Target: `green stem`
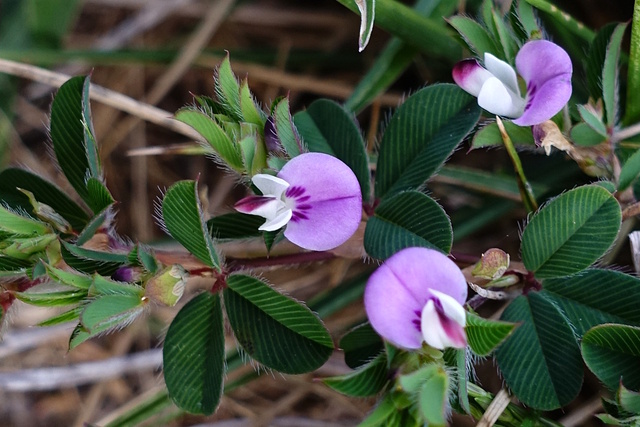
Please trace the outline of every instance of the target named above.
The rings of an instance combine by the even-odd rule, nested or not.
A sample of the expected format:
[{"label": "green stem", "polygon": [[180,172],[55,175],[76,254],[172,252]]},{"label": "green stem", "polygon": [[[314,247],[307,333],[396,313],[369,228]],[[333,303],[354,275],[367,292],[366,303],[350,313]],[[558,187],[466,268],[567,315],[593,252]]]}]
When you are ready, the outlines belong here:
[{"label": "green stem", "polygon": [[623,123],[626,125],[640,121],[640,0],[635,0],[634,11],[632,21],[629,62],[628,69],[626,111]]},{"label": "green stem", "polygon": [[528,212],[532,212],[538,209],[538,205],[536,201],[531,187],[524,173],[521,161],[511,140],[505,129],[500,117],[496,117],[497,122],[503,142],[509,156],[510,157],[516,173],[518,185],[523,203]]},{"label": "green stem", "polygon": [[[459,60],[461,56],[461,47],[455,40],[452,32],[434,20],[422,16],[410,8],[394,0],[376,0],[375,11],[375,25],[385,30],[428,55],[445,58],[453,62]],[[359,13],[356,3],[352,0],[336,0],[340,3],[354,12]]]}]

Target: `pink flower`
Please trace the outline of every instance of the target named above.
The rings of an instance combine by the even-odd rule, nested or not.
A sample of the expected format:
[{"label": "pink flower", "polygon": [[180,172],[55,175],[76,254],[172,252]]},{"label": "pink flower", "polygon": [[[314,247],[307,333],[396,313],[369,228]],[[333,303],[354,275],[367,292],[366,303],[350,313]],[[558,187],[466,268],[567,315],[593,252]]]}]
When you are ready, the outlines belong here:
[{"label": "pink flower", "polygon": [[263,231],[275,231],[286,226],[284,234],[287,239],[302,248],[319,251],[332,249],[347,241],[356,231],[361,220],[362,198],[359,183],[353,171],[340,160],[330,155],[319,153],[304,153],[290,160],[277,175],[257,174],[252,179],[255,186],[262,192],[262,196],[248,196],[236,203],[235,208],[238,212],[265,217],[266,221],[259,229]]},{"label": "pink flower", "polygon": [[494,114],[514,118],[513,122],[520,126],[536,125],[548,120],[561,110],[568,101],[572,92],[571,82],[572,64],[569,55],[559,46],[547,40],[529,41],[521,48],[516,57],[516,68],[526,84],[526,97],[521,96],[515,71],[510,65],[486,52],[484,58],[484,68],[474,59],[467,59],[455,64],[452,74],[454,81],[465,91],[478,98],[478,104],[486,110]]},{"label": "pink flower", "polygon": [[467,296],[467,286],[465,278],[459,268],[445,255],[436,250],[419,247],[412,247],[397,252],[372,274],[367,283],[364,295],[365,308],[372,327],[385,339],[398,347],[406,349],[420,349],[424,342],[437,349],[448,347],[464,348],[466,344],[465,325],[466,313],[463,306]]}]

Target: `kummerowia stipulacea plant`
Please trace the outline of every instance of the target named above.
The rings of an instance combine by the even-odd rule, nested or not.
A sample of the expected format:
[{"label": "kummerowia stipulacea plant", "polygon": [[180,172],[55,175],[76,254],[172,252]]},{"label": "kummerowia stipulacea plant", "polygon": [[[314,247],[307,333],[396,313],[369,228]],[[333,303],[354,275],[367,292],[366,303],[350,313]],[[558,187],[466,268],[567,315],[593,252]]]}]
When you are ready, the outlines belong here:
[{"label": "kummerowia stipulacea plant", "polygon": [[[351,372],[321,380],[335,391],[356,397],[377,396],[377,403],[361,426],[445,425],[454,412],[503,426],[558,425],[543,414],[570,404],[582,389],[585,364],[613,394],[604,398],[602,420],[615,425],[637,425],[640,414],[640,279],[607,266],[640,211],[640,74],[640,14],[631,23],[631,48],[627,55],[621,42],[628,24],[608,25],[595,34],[542,1],[516,0],[506,12],[486,0],[478,10],[479,21],[462,14],[445,20],[460,36],[453,39],[439,17],[426,18],[390,0],[341,2],[362,14],[360,49],[364,49],[376,22],[401,39],[394,40],[380,63],[391,75],[370,74],[345,105],[321,98],[292,115],[288,97],[278,98],[264,110],[254,99],[247,80],[237,81],[227,56],[215,71],[214,97],[200,96],[174,116],[202,135],[194,152],[208,156],[247,188],[227,214],[211,217],[201,202],[196,180],[179,181],[167,189],[158,205],[158,218],[167,233],[193,256],[191,266],[182,265],[169,253],[119,237],[114,230],[115,202],[107,186],[91,121],[88,77],[73,77],[60,88],[51,107],[51,139],[57,162],[77,195],[72,197],[34,173],[13,167],[0,172],[0,301],[3,319],[15,300],[62,310],[39,326],[74,322],[69,349],[97,336],[124,328],[155,304],[179,307],[163,342],[163,374],[169,400],[187,413],[214,414],[225,388],[226,373],[246,362],[285,374],[314,372],[340,347]],[[431,84],[413,93],[391,114],[375,148],[367,148],[354,113],[377,96],[415,42],[397,51],[394,43],[409,42],[407,29],[432,36],[443,47],[458,41],[469,51],[451,70],[454,83]],[[304,303],[286,295],[251,271],[252,264],[287,267],[346,256],[362,260],[364,274]],[[452,251],[455,240],[501,217],[507,210],[521,216],[521,246],[515,254],[496,247],[474,255]],[[513,165],[513,176],[446,164],[461,142],[474,148],[504,146]],[[219,242],[261,239],[267,253],[287,239],[292,252],[257,260],[226,258]],[[473,191],[493,195],[470,206],[464,222],[459,211],[447,212],[432,195],[436,181],[464,194]],[[362,322],[349,331],[329,331],[321,319],[344,305],[363,300]],[[481,388],[472,374],[474,363],[493,356],[505,386],[496,398]],[[534,152],[546,168],[523,168],[519,148]],[[436,9],[418,1],[417,10],[453,14],[457,2],[441,1]],[[193,275],[205,280],[204,292],[186,292]],[[232,331],[238,348],[225,353],[225,331]],[[425,46],[426,51],[445,56],[456,50]],[[623,63],[630,67],[626,84],[621,81]],[[555,40],[540,25],[554,25]],[[620,87],[628,87],[627,97],[619,96]],[[401,26],[391,11],[404,17]]]}]

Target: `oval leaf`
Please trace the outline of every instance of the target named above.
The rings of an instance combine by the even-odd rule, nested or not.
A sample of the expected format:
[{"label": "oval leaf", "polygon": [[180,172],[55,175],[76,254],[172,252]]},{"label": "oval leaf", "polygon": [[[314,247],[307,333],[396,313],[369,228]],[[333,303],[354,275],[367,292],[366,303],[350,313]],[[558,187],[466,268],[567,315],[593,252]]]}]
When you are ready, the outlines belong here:
[{"label": "oval leaf", "polygon": [[177,111],[175,119],[187,124],[203,136],[215,153],[228,165],[236,171],[243,172],[243,164],[239,148],[226,133],[213,119],[202,112],[193,108],[185,108]]},{"label": "oval leaf", "polygon": [[167,231],[190,252],[207,265],[219,269],[219,259],[203,218],[202,208],[198,196],[196,181],[181,181],[171,186],[164,197],[162,204],[162,214]]},{"label": "oval leaf", "polygon": [[242,275],[232,275],[228,279],[224,295],[225,307],[229,321],[239,344],[249,356],[266,366],[284,373],[298,374],[312,371],[323,365],[333,351],[333,343],[329,334],[318,317],[303,305],[277,292],[263,282],[255,278]]},{"label": "oval leaf", "polygon": [[339,342],[339,347],[344,351],[345,357],[345,362],[350,368],[355,369],[363,365],[374,358],[384,349],[384,345],[380,337],[371,326],[368,322],[354,328],[345,335]]},{"label": "oval leaf", "polygon": [[618,202],[607,190],[599,186],[590,185],[574,189],[558,197],[537,212],[526,227],[522,236],[522,258],[526,268],[540,278],[546,278],[566,276],[586,269],[605,253],[614,241],[621,226],[621,211]]},{"label": "oval leaf", "polygon": [[89,202],[90,198],[86,186],[86,178],[89,173],[89,161],[87,157],[88,152],[85,142],[85,127],[83,110],[84,102],[88,102],[88,85],[85,85],[86,76],[78,76],[70,79],[59,88],[51,107],[51,116],[50,133],[54,151],[58,164],[72,186],[85,202]]},{"label": "oval leaf", "polygon": [[622,382],[628,388],[636,390],[640,388],[640,328],[626,325],[604,324],[590,329],[584,336],[581,343],[583,358],[590,370],[604,383],[611,389],[616,390]]},{"label": "oval leaf", "polygon": [[70,223],[75,230],[81,230],[87,223],[89,218],[86,212],[72,200],[60,188],[38,176],[30,172],[15,168],[10,168],[0,172],[0,199],[12,207],[24,209],[29,212],[33,209],[27,196],[18,190],[18,188],[31,192],[37,201],[48,205]]},{"label": "oval leaf", "polygon": [[369,219],[365,230],[364,245],[367,254],[374,258],[385,259],[404,248],[418,246],[438,249],[445,253],[449,252],[451,247],[453,234],[449,218],[441,206],[425,194],[415,191],[405,191],[382,201],[375,211],[375,215]]},{"label": "oval leaf", "polygon": [[[370,174],[368,164],[368,158],[362,136],[353,116],[346,112],[342,106],[330,100],[321,99],[313,102],[305,111],[297,113],[294,117],[294,122],[300,134],[308,145],[310,151],[330,152],[350,167],[358,179],[364,202],[370,199]],[[316,141],[315,146],[310,143],[315,139],[319,139],[330,148],[322,147],[318,150],[314,148],[320,143]]]},{"label": "oval leaf", "polygon": [[224,370],[224,322],[219,294],[202,293],[187,303],[173,320],[168,330],[163,349],[163,361],[164,377],[170,396],[177,406],[188,412],[208,415],[215,412],[222,394]]},{"label": "oval leaf", "polygon": [[467,311],[467,323],[465,327],[468,343],[474,353],[481,356],[487,356],[505,340],[513,331],[517,325],[512,323],[488,320]]},{"label": "oval leaf", "polygon": [[264,233],[257,229],[266,221],[262,217],[254,215],[250,215],[234,212],[210,218],[207,222],[207,227],[213,239],[243,239],[260,236]]},{"label": "oval leaf", "polygon": [[405,101],[394,114],[382,138],[377,166],[375,192],[377,197],[382,198],[409,189],[416,189],[435,173],[467,134],[472,130],[480,116],[480,109],[477,104],[476,99],[455,85],[449,84],[437,84],[420,90]]},{"label": "oval leaf", "polygon": [[385,353],[381,353],[377,357],[353,372],[345,375],[337,376],[323,379],[324,383],[333,389],[348,396],[359,397],[371,396],[376,394],[381,391],[389,379],[388,375],[387,358]]},{"label": "oval leaf", "polygon": [[625,323],[640,326],[640,311],[637,306],[640,299],[640,281],[637,277],[612,270],[589,269],[579,274],[564,278],[548,279],[543,282],[543,293],[546,298],[552,300],[560,308],[571,323],[575,333],[580,336],[594,326],[605,323]]},{"label": "oval leaf", "polygon": [[512,335],[496,350],[497,362],[507,384],[522,403],[537,409],[546,410],[555,409],[567,404],[577,396],[582,384],[583,373],[580,353],[572,329],[566,319],[556,307],[537,292],[532,292],[526,296],[520,296],[509,305],[502,316],[502,320],[510,322],[522,322]]}]

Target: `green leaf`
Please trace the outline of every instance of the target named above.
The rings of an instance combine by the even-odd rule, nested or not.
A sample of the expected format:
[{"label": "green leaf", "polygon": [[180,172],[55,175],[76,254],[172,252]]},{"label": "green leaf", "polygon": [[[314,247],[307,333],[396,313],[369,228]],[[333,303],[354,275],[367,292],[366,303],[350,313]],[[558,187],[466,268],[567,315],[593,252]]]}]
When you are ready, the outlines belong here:
[{"label": "green leaf", "polygon": [[45,327],[52,326],[73,321],[78,320],[83,308],[82,306],[77,306],[69,310],[64,312],[38,323],[37,326]]},{"label": "green leaf", "polygon": [[265,123],[267,118],[265,114],[256,103],[248,85],[248,80],[245,78],[242,82],[240,88],[240,105],[244,121],[255,124],[260,129],[260,133],[263,134]]},{"label": "green leaf", "polygon": [[[308,141],[308,136],[317,138],[321,137],[331,150],[330,154],[334,155],[350,167],[358,178],[364,202],[370,199],[370,173],[368,163],[368,158],[362,136],[353,116],[348,113],[338,104],[329,100],[321,99],[315,101],[304,111],[297,113],[294,117],[294,122],[304,140]],[[315,150],[309,145],[310,152]],[[303,126],[299,125],[303,117]],[[324,149],[319,151],[326,152]]]},{"label": "green leaf", "polygon": [[606,140],[606,137],[594,130],[591,126],[586,123],[579,123],[571,128],[570,134],[572,142],[579,146],[583,146],[587,147],[599,145]]},{"label": "green leaf", "polygon": [[495,354],[500,369],[506,382],[521,402],[536,409],[551,410],[565,405],[575,398],[581,388],[583,375],[580,353],[570,325],[560,311],[550,302],[537,292],[532,292],[525,296],[520,296],[509,305],[501,317],[504,321],[522,323],[497,350]]},{"label": "green leaf", "polygon": [[624,411],[634,414],[640,414],[640,393],[632,391],[627,388],[622,384],[620,384],[617,393],[616,399]]},{"label": "green leaf", "polygon": [[77,230],[84,228],[89,219],[87,213],[64,193],[60,188],[38,176],[32,173],[21,169],[14,168],[10,168],[0,172],[0,199],[13,208],[21,208],[27,211],[31,211],[32,207],[27,196],[18,190],[19,187],[32,193],[37,201],[47,204],[69,222],[73,228]]},{"label": "green leaf", "polygon": [[629,53],[629,63],[628,70],[626,107],[624,121],[624,125],[630,125],[640,120],[640,29],[640,4],[635,3],[633,12],[631,33]]},{"label": "green leaf", "polygon": [[480,115],[480,110],[475,99],[456,86],[448,84],[437,84],[418,91],[400,106],[393,116],[382,138],[377,168],[375,191],[377,197],[382,198],[405,190],[418,188],[436,172],[470,130],[474,127]]},{"label": "green leaf", "polygon": [[589,48],[589,52],[585,59],[586,77],[587,86],[590,96],[595,100],[601,99],[603,95],[602,92],[602,74],[608,45],[614,30],[617,25],[616,23],[608,23],[599,30],[592,42]]},{"label": "green leaf", "polygon": [[[96,140],[95,139],[90,107],[90,78],[88,77],[84,79],[82,94],[82,122],[84,133],[84,143],[88,164],[88,168],[90,177],[102,183],[103,181],[103,174],[102,167]],[[102,210],[101,207],[98,211]]]},{"label": "green leaf", "polygon": [[460,15],[456,15],[446,20],[459,33],[470,50],[476,54],[482,61],[485,53],[489,53],[501,59],[504,59],[504,55],[496,42],[491,36],[487,30],[474,20],[468,17]]},{"label": "green leaf", "polygon": [[640,278],[612,270],[594,269],[589,269],[579,274],[568,277],[544,280],[542,293],[556,304],[570,321],[575,333],[580,337],[588,330],[597,325],[605,323],[627,323],[640,326],[640,312],[637,308],[637,301],[640,301]]},{"label": "green leaf", "polygon": [[578,21],[569,14],[559,8],[554,4],[546,0],[523,0],[525,1],[534,7],[548,14],[557,21],[563,24],[565,29],[590,43],[594,37],[594,33],[589,27]]},{"label": "green leaf", "polygon": [[452,230],[450,220],[441,206],[425,194],[415,191],[406,191],[384,199],[376,209],[374,215],[369,220],[365,229],[364,246],[368,255],[374,258],[385,259],[402,249],[413,246],[419,246],[437,249],[445,253],[449,253],[452,243]]},{"label": "green leaf", "polygon": [[362,52],[366,47],[369,41],[373,29],[375,17],[375,0],[354,0],[360,12],[361,20],[358,43],[359,48],[359,52]]},{"label": "green leaf", "polygon": [[419,408],[423,416],[430,426],[442,426],[446,425],[446,415],[448,400],[449,379],[447,373],[443,370],[438,370],[424,383],[419,393]]},{"label": "green leaf", "polygon": [[224,321],[219,294],[202,293],[191,300],[182,308],[169,327],[163,349],[163,365],[165,382],[171,398],[178,406],[188,412],[209,415],[215,412],[221,398],[224,376]]},{"label": "green leaf", "polygon": [[107,218],[112,217],[113,212],[112,208],[113,204],[106,206],[102,211],[95,214],[80,233],[79,233],[75,242],[77,246],[82,246],[94,237],[96,232],[104,225]]},{"label": "green leaf", "polygon": [[220,262],[215,247],[203,218],[202,208],[198,196],[197,185],[195,181],[185,180],[174,184],[167,191],[162,203],[162,214],[167,231],[190,252],[207,265],[219,269]]},{"label": "green leaf", "polygon": [[70,183],[84,201],[89,202],[89,196],[86,186],[86,177],[90,173],[85,140],[85,130],[83,112],[83,105],[85,93],[85,81],[88,77],[78,76],[72,78],[62,85],[55,96],[51,109],[51,118],[50,133],[55,155],[60,167]]},{"label": "green leaf", "polygon": [[102,296],[92,301],[85,307],[80,315],[80,323],[72,335],[70,341],[70,349],[74,348],[86,340],[115,329],[127,326],[137,318],[144,311],[144,302],[140,296],[119,294],[120,295],[108,295]]},{"label": "green leaf", "polygon": [[21,301],[31,305],[43,307],[50,307],[70,305],[80,302],[88,295],[86,290],[75,289],[73,290],[68,290],[52,292],[35,292],[31,291],[27,292],[14,292],[13,294]]},{"label": "green leaf", "polygon": [[509,63],[515,60],[515,56],[518,49],[515,38],[511,30],[506,25],[502,16],[492,8],[491,13],[492,25],[495,29],[495,38],[499,44],[504,57]]},{"label": "green leaf", "polygon": [[370,414],[356,427],[376,427],[380,426],[391,427],[389,421],[392,416],[398,412],[393,400],[393,397],[391,393],[387,393],[382,398]]},{"label": "green leaf", "polygon": [[89,289],[89,296],[112,295],[126,295],[138,298],[142,298],[146,291],[141,286],[112,280],[102,276],[94,274],[92,278],[92,284]]},{"label": "green leaf", "polygon": [[91,176],[87,181],[88,198],[87,203],[96,215],[102,212],[109,207],[115,202],[111,194],[102,181]]},{"label": "green leaf", "polygon": [[[438,182],[452,185],[477,191],[481,193],[495,195],[509,200],[520,201],[521,197],[517,182],[514,176],[510,175],[504,175],[494,172],[460,166],[444,165],[438,173]],[[538,183],[530,183],[532,188],[535,193],[544,193],[549,190],[546,186]]]},{"label": "green leaf", "polygon": [[45,264],[46,274],[52,279],[61,284],[73,287],[77,289],[84,290],[88,290],[91,285],[93,281],[93,277],[83,274],[79,274],[64,270],[53,267],[49,264]]},{"label": "green leaf", "polygon": [[206,222],[212,238],[222,240],[245,239],[259,236],[263,234],[258,228],[265,222],[264,218],[254,215],[249,215],[235,212],[213,217]]},{"label": "green leaf", "polygon": [[581,343],[583,358],[590,370],[610,389],[617,389],[621,381],[627,387],[636,390],[640,389],[640,328],[626,325],[604,324],[590,329],[584,336]]},{"label": "green leaf", "polygon": [[52,231],[48,225],[25,215],[21,215],[6,208],[0,204],[0,231],[21,236],[40,236],[51,233]]},{"label": "green leaf", "polygon": [[470,380],[469,370],[470,368],[467,364],[467,348],[463,349],[451,349],[451,351],[455,351],[457,384],[458,392],[458,402],[465,413],[470,414],[471,410],[469,402],[469,397],[468,388]]},{"label": "green leaf", "polygon": [[104,276],[111,276],[118,268],[127,263],[127,256],[124,254],[118,254],[96,251],[83,248],[62,241],[61,249],[61,253],[64,260],[70,267],[81,272],[90,274],[97,273]]},{"label": "green leaf", "polygon": [[33,263],[31,261],[27,260],[18,259],[6,256],[0,255],[0,278],[5,277],[19,276],[26,275],[27,271],[31,267]]},{"label": "green leaf", "polygon": [[129,254],[128,258],[132,265],[137,265],[143,267],[147,271],[151,273],[156,273],[159,267],[158,262],[155,257],[152,249],[140,243],[137,243]]},{"label": "green leaf", "polygon": [[619,74],[619,63],[622,46],[622,38],[626,29],[627,23],[622,23],[617,25],[612,34],[607,50],[602,71],[602,82],[603,98],[606,114],[606,121],[609,126],[615,126],[619,118]]},{"label": "green leaf", "polygon": [[533,8],[525,1],[519,1],[512,4],[517,8],[516,11],[516,15],[520,26],[523,30],[525,35],[524,40],[534,39],[538,36],[542,35],[542,31],[539,25],[538,20],[534,13]]},{"label": "green leaf", "polygon": [[186,123],[203,136],[215,153],[226,164],[233,169],[242,173],[244,169],[241,154],[239,148],[215,120],[198,110],[191,108],[183,108],[177,112],[175,116],[176,120]]},{"label": "green leaf", "polygon": [[513,332],[517,325],[513,323],[504,322],[485,319],[470,312],[467,312],[467,322],[465,329],[468,343],[471,349],[476,355],[483,356],[487,356],[501,344]]},{"label": "green leaf", "polygon": [[[471,146],[474,149],[493,146],[499,146],[503,144],[503,142],[500,131],[496,123],[490,123],[479,130],[473,137]],[[503,121],[506,130],[514,145],[519,146],[527,146],[531,147],[535,145],[531,127],[521,127],[516,125],[509,121]]]},{"label": "green leaf", "polygon": [[606,126],[603,122],[601,117],[595,113],[591,108],[587,108],[583,105],[578,105],[577,108],[581,118],[586,124],[603,137],[607,137],[607,131]]},{"label": "green leaf", "polygon": [[353,372],[348,374],[326,378],[322,380],[326,385],[343,394],[354,397],[363,397],[375,395],[382,390],[389,380],[389,375],[387,365],[387,358],[385,353],[380,353],[377,357]]},{"label": "green leaf", "polygon": [[618,191],[622,191],[629,187],[638,177],[640,174],[640,150],[637,150],[632,156],[627,159],[622,168],[620,172],[619,180],[618,185]]},{"label": "green leaf", "polygon": [[288,98],[284,97],[277,103],[273,109],[273,115],[276,133],[279,140],[287,154],[292,158],[300,154],[305,151],[290,113],[289,102]]},{"label": "green leaf", "polygon": [[339,347],[344,351],[345,362],[350,368],[355,369],[363,365],[378,355],[385,348],[380,337],[371,326],[368,322],[355,327],[343,336],[339,343]]},{"label": "green leaf", "polygon": [[567,192],[553,200],[537,212],[526,227],[522,236],[522,258],[526,268],[540,278],[547,278],[565,276],[581,271],[588,267],[604,254],[615,240],[621,225],[621,213],[619,204],[607,190],[599,186],[587,185]]},{"label": "green leaf", "polygon": [[217,97],[219,101],[225,109],[225,113],[237,121],[242,121],[243,118],[240,103],[240,87],[230,65],[229,54],[227,54],[219,66],[216,68],[214,77],[215,89]]},{"label": "green leaf", "polygon": [[284,373],[297,374],[313,371],[322,365],[329,357],[333,351],[333,343],[329,334],[318,317],[303,305],[277,292],[263,282],[255,278],[241,275],[231,275],[226,282],[228,286],[224,291],[224,299],[227,316],[238,342],[245,352],[255,360],[268,367]]},{"label": "green leaf", "polygon": [[0,248],[0,253],[16,258],[23,259],[28,259],[34,256],[40,257],[45,256],[44,252],[52,245],[56,244],[57,238],[56,234],[51,233],[39,236],[31,237],[12,237],[9,245],[1,249]]}]

